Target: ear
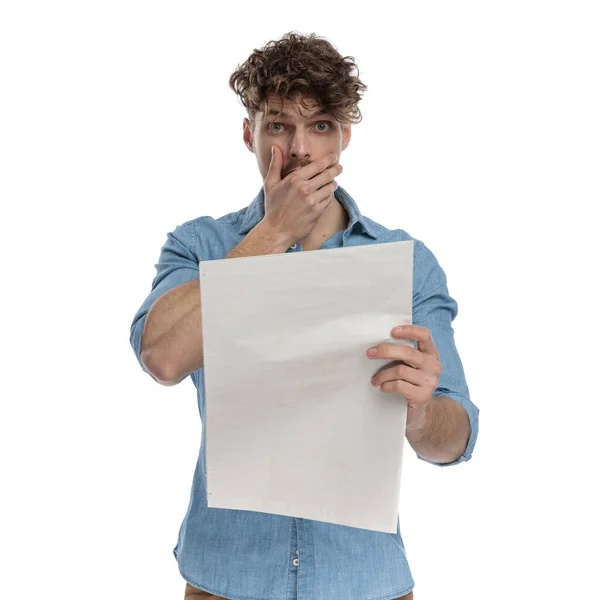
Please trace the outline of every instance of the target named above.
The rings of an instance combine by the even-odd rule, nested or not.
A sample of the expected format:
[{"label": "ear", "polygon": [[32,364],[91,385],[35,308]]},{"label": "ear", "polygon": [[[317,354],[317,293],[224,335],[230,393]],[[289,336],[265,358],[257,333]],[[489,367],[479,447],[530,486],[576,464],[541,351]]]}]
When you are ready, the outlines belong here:
[{"label": "ear", "polygon": [[244,118],[243,125],[243,139],[245,144],[250,151],[254,153],[254,142],[253,137],[250,120],[248,118]]},{"label": "ear", "polygon": [[342,124],[342,129],[343,141],[342,150],[345,150],[349,144],[351,137],[351,124],[349,123],[344,123],[346,124]]}]

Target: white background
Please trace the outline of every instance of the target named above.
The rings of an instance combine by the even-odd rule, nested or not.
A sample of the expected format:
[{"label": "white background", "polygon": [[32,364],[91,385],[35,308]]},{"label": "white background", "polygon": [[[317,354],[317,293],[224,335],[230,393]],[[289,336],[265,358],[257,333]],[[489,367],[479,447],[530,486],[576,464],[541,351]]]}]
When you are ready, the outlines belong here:
[{"label": "white background", "polygon": [[458,301],[459,315],[453,324],[472,399],[481,409],[480,436],[472,461],[442,470],[406,454],[401,494],[401,526],[419,600],[598,598],[598,533],[598,253],[596,242],[600,155],[599,21],[596,2],[551,1],[364,3],[285,2],[244,4],[185,2],[29,2],[13,0],[0,8],[0,170],[3,333],[1,447],[2,481],[0,597],[182,599],[184,584],[171,551],[186,510],[200,439],[200,422],[191,378],[174,387],[161,387],[140,369],[129,343],[130,322],[149,291],[161,247],[176,225],[204,214],[218,217],[248,205],[263,184],[254,157],[241,142],[244,110],[227,84],[230,73],[255,49],[291,30],[326,36],[343,55],[355,56],[368,89],[360,106],[364,115],[340,161],[346,168],[338,180],[353,196],[364,214],[392,229],[401,228],[428,244],[447,274],[450,294]]}]

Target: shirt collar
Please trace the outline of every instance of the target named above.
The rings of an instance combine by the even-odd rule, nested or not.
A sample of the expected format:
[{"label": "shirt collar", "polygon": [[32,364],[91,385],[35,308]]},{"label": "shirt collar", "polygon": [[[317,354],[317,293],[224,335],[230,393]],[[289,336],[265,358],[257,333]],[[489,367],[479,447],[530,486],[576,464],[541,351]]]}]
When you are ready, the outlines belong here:
[{"label": "shirt collar", "polygon": [[[349,222],[346,231],[351,232],[355,227],[375,239],[378,237],[372,225],[362,216],[356,203],[350,195],[342,186],[338,186],[334,193],[335,197],[346,210],[349,216]],[[263,186],[247,209],[241,223],[240,234],[245,235],[258,224],[265,217],[264,198],[264,186]]]}]

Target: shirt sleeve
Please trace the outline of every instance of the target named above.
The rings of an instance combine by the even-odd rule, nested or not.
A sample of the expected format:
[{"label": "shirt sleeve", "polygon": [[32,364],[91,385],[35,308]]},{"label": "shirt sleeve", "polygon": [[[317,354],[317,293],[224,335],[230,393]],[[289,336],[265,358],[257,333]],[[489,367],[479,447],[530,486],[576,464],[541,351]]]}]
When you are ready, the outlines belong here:
[{"label": "shirt sleeve", "polygon": [[154,265],[156,269],[156,274],[152,283],[151,291],[135,315],[130,330],[130,343],[142,369],[154,379],[141,361],[141,348],[142,336],[147,314],[151,306],[161,295],[178,286],[189,281],[199,278],[199,259],[197,253],[196,237],[193,222],[188,222],[178,226],[171,232],[167,233],[167,239],[160,252],[158,263]]},{"label": "shirt sleeve", "polygon": [[451,324],[458,313],[457,302],[449,295],[446,276],[434,255],[421,241],[415,240],[415,250],[413,304],[413,324],[425,327],[430,331],[435,345],[439,353],[443,369],[433,396],[442,396],[452,398],[461,404],[469,417],[470,427],[470,436],[464,453],[455,461],[448,463],[438,463],[425,459],[417,454],[418,458],[438,466],[449,466],[467,461],[471,458],[478,434],[478,423],[479,409],[471,400],[462,364],[454,340],[454,331]]}]

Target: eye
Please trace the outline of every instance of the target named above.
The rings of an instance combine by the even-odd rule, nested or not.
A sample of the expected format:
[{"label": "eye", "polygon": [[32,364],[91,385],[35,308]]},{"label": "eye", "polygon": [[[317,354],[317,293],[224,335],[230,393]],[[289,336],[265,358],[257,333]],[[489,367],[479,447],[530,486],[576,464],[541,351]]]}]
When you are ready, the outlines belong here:
[{"label": "eye", "polygon": [[[325,132],[332,128],[332,123],[328,121],[323,121],[315,123],[317,127],[319,132]],[[286,126],[281,123],[276,122],[272,122],[268,124],[268,129],[272,132],[277,133],[281,131],[281,129],[273,129],[276,127],[280,127],[282,128]],[[327,126],[324,128],[318,128],[320,126]]]}]

